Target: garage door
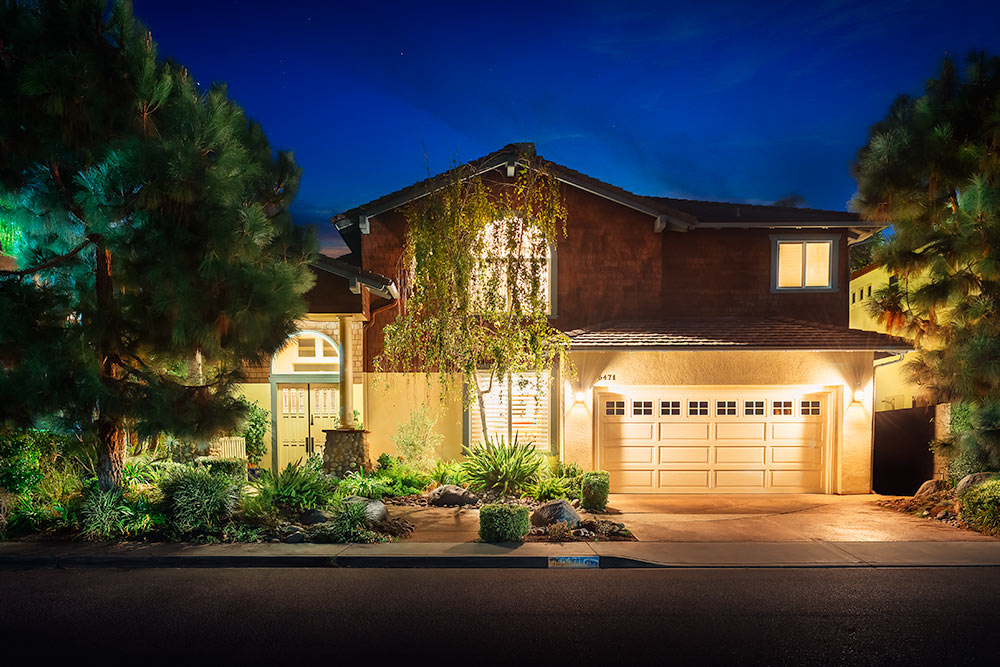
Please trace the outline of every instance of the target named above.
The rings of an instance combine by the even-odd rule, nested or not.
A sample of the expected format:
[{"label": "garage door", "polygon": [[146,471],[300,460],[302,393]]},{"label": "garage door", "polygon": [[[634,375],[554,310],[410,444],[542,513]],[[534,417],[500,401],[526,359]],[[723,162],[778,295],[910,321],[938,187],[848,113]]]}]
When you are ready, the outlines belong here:
[{"label": "garage door", "polygon": [[784,387],[769,389],[728,387],[721,389],[664,387],[606,390],[596,393],[598,467],[610,473],[612,492],[681,493],[820,493],[825,491],[830,392],[806,392],[802,388]]}]

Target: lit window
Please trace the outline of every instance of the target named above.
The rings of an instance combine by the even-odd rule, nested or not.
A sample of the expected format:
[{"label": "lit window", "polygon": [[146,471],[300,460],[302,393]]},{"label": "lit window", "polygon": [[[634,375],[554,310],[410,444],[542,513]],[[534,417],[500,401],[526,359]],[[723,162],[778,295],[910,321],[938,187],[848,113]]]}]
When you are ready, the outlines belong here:
[{"label": "lit window", "polygon": [[477,379],[481,388],[487,431],[484,435],[478,401],[474,401],[469,410],[470,444],[485,442],[486,437],[501,438],[509,444],[516,437],[519,444],[532,443],[539,450],[549,449],[550,441],[550,383],[551,377],[545,373],[537,377],[534,373],[516,374],[502,378],[493,377],[491,384],[489,371],[479,371]]},{"label": "lit window", "polygon": [[793,415],[793,405],[792,401],[772,401],[773,409],[773,415],[777,416],[788,415]]},{"label": "lit window", "polygon": [[681,414],[681,405],[680,401],[661,401],[660,408],[660,412],[661,416],[676,416]]},{"label": "lit window", "polygon": [[633,401],[633,415],[638,415],[640,416],[653,414],[653,401]]},{"label": "lit window", "polygon": [[[537,228],[528,227],[520,220],[513,218],[493,222],[483,229],[482,236],[484,253],[476,271],[474,292],[478,308],[482,311],[494,311],[512,308],[508,285],[511,279],[521,286],[516,292],[525,300],[520,306],[523,312],[534,307],[533,299],[538,299],[549,315],[553,313],[551,264],[552,266],[551,248]],[[513,249],[507,240],[512,236],[522,240]]]},{"label": "lit window", "polygon": [[625,401],[606,401],[605,405],[606,415],[625,415]]},{"label": "lit window", "polygon": [[707,416],[709,413],[709,408],[708,401],[689,401],[689,415],[700,416]]},{"label": "lit window", "polygon": [[765,413],[765,402],[762,400],[748,400],[744,401],[745,415],[754,416],[763,416]]},{"label": "lit window", "polygon": [[801,403],[801,415],[820,415],[820,401],[816,400],[811,401],[803,400]]},{"label": "lit window", "polygon": [[798,240],[774,238],[773,242],[774,246],[774,277],[772,287],[779,290],[792,289],[835,290],[835,241],[831,239],[814,238]]},{"label": "lit window", "polygon": [[298,351],[298,355],[300,358],[305,357],[316,357],[316,339],[311,337],[302,336],[297,339]]},{"label": "lit window", "polygon": [[737,401],[730,401],[716,400],[716,411],[717,416],[735,416],[737,413]]}]

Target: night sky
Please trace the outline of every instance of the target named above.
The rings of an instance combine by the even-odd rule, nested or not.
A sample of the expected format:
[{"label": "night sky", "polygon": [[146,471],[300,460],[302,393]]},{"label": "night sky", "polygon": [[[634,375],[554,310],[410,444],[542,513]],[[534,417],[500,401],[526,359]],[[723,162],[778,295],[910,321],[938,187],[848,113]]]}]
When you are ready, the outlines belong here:
[{"label": "night sky", "polygon": [[292,149],[305,174],[293,209],[297,222],[319,224],[324,252],[335,255],[342,251],[328,217],[513,142],[532,141],[544,157],[640,194],[765,204],[796,193],[812,208],[844,209],[855,188],[848,166],[873,123],[882,117],[897,93],[919,94],[946,52],[962,60],[972,47],[1000,53],[1000,3],[987,1],[791,2],[494,2],[431,3],[181,0],[135,0],[136,15],[150,28],[162,54],[187,66],[202,85],[221,80],[250,116],[261,122],[274,147]]}]

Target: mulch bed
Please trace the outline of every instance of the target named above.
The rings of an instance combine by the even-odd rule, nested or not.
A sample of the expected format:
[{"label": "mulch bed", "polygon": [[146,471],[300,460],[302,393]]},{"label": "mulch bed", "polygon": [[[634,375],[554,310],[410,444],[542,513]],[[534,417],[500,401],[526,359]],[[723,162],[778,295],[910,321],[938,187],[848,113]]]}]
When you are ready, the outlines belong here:
[{"label": "mulch bed", "polygon": [[971,529],[972,527],[962,520],[960,514],[961,504],[954,489],[944,490],[920,496],[898,498],[876,501],[877,505],[892,510],[934,520],[957,527]]}]

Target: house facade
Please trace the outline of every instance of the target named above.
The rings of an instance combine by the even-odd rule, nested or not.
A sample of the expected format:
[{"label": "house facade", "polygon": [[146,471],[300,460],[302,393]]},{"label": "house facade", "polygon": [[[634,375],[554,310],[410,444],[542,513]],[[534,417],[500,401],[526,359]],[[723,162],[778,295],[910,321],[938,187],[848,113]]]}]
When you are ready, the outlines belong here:
[{"label": "house facade", "polygon": [[[550,323],[570,336],[572,370],[554,367],[547,387],[506,377],[483,400],[491,432],[531,440],[539,450],[587,469],[609,470],[613,493],[868,493],[871,489],[874,355],[911,349],[905,341],[849,328],[848,246],[879,228],[850,213],[639,196],[553,163],[541,161],[559,181],[568,216],[565,234],[549,257]],[[440,456],[457,457],[462,445],[480,439],[478,406],[467,410],[459,397],[441,397],[435,377],[416,372],[375,374],[375,362],[383,347],[382,329],[395,317],[395,297],[368,293],[356,318],[363,322],[360,370],[364,419],[374,454],[393,450],[392,435],[421,403],[430,409],[445,440]],[[361,271],[395,282],[406,234],[405,205],[433,191],[438,180],[429,179],[339,215],[334,220]],[[510,182],[517,169],[541,162],[530,145],[510,145],[469,165],[486,181]]]}]

